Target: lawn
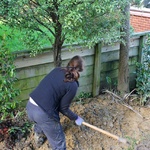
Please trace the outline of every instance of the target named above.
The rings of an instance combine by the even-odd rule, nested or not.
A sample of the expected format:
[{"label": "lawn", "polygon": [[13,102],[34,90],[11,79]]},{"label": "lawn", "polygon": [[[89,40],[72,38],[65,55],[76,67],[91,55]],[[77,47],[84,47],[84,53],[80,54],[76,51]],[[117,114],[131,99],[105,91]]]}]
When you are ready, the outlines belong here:
[{"label": "lawn", "polygon": [[[8,26],[4,25],[1,22],[0,25],[0,36],[4,36],[6,40],[6,45],[9,50],[13,51],[17,51],[26,50],[27,48],[24,43],[23,41],[25,37],[26,32],[25,31],[21,31],[18,29],[13,29]],[[51,46],[50,42],[46,39],[45,38],[41,38],[40,41],[40,42],[43,47],[47,46]]]}]

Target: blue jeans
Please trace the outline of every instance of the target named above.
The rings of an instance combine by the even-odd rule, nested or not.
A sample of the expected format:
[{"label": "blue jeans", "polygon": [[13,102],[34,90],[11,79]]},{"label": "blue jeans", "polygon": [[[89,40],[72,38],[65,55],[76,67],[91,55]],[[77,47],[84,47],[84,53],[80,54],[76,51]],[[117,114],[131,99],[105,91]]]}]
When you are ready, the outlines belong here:
[{"label": "blue jeans", "polygon": [[26,108],[27,109],[27,113],[29,120],[34,122],[35,124],[34,132],[38,133],[39,134],[44,133],[47,138],[49,142],[52,147],[53,150],[66,150],[66,142],[64,133],[61,125],[60,122],[57,121],[52,118],[49,118],[47,114],[39,107],[33,104],[29,101],[28,102]]}]

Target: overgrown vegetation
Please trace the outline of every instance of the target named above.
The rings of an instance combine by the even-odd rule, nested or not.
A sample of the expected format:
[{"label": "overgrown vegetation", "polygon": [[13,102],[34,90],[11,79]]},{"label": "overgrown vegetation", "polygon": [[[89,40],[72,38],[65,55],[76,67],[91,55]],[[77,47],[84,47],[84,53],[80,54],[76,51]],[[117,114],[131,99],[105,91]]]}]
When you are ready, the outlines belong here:
[{"label": "overgrown vegetation", "polygon": [[76,101],[77,103],[84,104],[84,101],[83,100],[87,98],[91,98],[92,96],[92,94],[88,92],[79,92],[81,93],[77,96]]},{"label": "overgrown vegetation", "polygon": [[13,56],[11,52],[7,47],[5,41],[6,36],[0,36],[1,41],[2,41],[0,45],[0,111],[0,141],[5,141],[6,147],[10,149],[13,149],[14,143],[15,145],[16,140],[20,140],[23,137],[28,134],[31,128],[31,123],[25,120],[24,115],[25,117],[25,111],[20,111],[18,107],[20,102],[17,98],[20,92],[19,90],[15,88],[15,83],[17,79],[16,76],[14,61],[14,54]]},{"label": "overgrown vegetation", "polygon": [[5,36],[1,37],[0,38],[2,41],[1,45],[0,46],[0,111],[0,116],[1,120],[5,119],[6,118],[12,118],[14,115],[16,109],[19,102],[15,97],[19,95],[19,90],[14,87],[14,85],[17,79],[16,77],[15,70],[14,61],[14,57],[10,51],[6,48],[5,41]]},{"label": "overgrown vegetation", "polygon": [[138,63],[136,63],[137,69],[136,76],[137,74],[136,83],[136,89],[137,93],[140,97],[140,101],[142,105],[146,104],[147,102],[150,98],[150,34],[147,38],[146,42],[143,48],[143,62],[141,63],[136,62]]},{"label": "overgrown vegetation", "polygon": [[32,123],[28,121],[27,117],[26,112],[25,110],[17,110],[16,116],[11,119],[7,120],[2,120],[4,121],[0,123],[0,142],[4,141],[5,145],[6,148],[9,149],[13,149],[17,141],[18,143],[22,138],[26,138],[29,133],[30,133],[32,125]]},{"label": "overgrown vegetation", "polygon": [[18,111],[16,116],[13,120],[13,125],[9,128],[8,132],[10,136],[11,136],[15,139],[16,139],[20,140],[21,138],[26,136],[30,131],[32,126],[32,123],[28,121],[27,117],[26,112],[25,110],[20,110],[22,111]]}]

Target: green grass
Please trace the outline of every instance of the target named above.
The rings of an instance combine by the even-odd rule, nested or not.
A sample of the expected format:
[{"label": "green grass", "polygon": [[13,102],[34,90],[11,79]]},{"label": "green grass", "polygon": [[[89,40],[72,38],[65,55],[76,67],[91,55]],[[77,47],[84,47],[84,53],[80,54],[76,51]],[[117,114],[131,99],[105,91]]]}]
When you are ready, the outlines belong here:
[{"label": "green grass", "polygon": [[[11,51],[16,51],[27,50],[27,48],[24,43],[23,40],[25,38],[24,34],[25,36],[25,31],[20,31],[19,29],[17,30],[18,29],[13,29],[8,26],[4,25],[1,22],[0,24],[0,36],[4,36],[6,41],[5,41],[7,48]],[[47,46],[51,46],[50,42],[46,39],[42,38],[40,39],[40,43],[43,47]]]},{"label": "green grass", "polygon": [[[13,52],[14,51],[18,51],[29,50],[28,45],[27,47],[24,43],[24,39],[27,37],[25,37],[26,33],[24,29],[24,31],[20,31],[19,29],[15,29],[8,27],[10,26],[4,25],[1,21],[0,24],[0,36],[5,36],[5,43],[8,49]],[[48,39],[44,37],[43,38],[41,34],[39,41],[37,42],[39,42],[36,46],[40,45],[40,47],[51,47],[52,45]],[[42,30],[46,33],[47,33],[49,37],[50,37],[53,42],[54,40],[54,38],[48,30],[42,27],[41,27],[41,31]],[[35,46],[35,42],[32,42],[32,38],[28,38],[29,41],[28,42],[30,41],[30,43],[34,44],[32,47]],[[34,33],[33,32],[34,37],[37,37],[38,33],[38,32]],[[77,41],[81,41],[82,43],[82,39],[78,38],[80,39],[77,39]],[[69,43],[65,43],[63,44],[67,44]],[[70,36],[72,35],[67,35]],[[1,40],[0,42],[1,44]]]},{"label": "green grass", "polygon": [[[6,42],[7,47],[12,51],[22,50],[26,48],[25,47],[21,41],[18,39],[21,39],[21,32],[20,32],[16,30],[14,30],[14,31],[7,26],[5,26],[1,24],[0,27],[0,36],[5,36]],[[15,33],[12,33],[13,32]]]}]

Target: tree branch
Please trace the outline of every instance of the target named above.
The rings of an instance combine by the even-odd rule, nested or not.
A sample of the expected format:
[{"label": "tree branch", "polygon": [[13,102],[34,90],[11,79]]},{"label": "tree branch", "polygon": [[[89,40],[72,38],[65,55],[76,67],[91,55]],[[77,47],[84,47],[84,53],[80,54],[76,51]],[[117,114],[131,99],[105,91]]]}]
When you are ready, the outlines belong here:
[{"label": "tree branch", "polygon": [[[118,99],[120,100],[116,100],[115,98],[115,101],[119,104],[124,106],[128,108],[137,114],[142,118],[144,117],[140,114],[140,113],[135,110],[129,105],[124,102],[124,98],[122,98],[114,93],[110,91],[107,90],[103,91],[113,96]],[[133,91],[132,90],[132,92],[133,92]],[[131,94],[131,93],[130,92],[130,94]],[[128,99],[128,96],[127,97]]]},{"label": "tree branch", "polygon": [[48,39],[51,43],[52,45],[53,43],[52,41],[51,38],[48,37],[50,36],[47,36],[47,34],[39,28],[35,28],[35,30],[40,32],[45,35],[45,37],[46,35]]},{"label": "tree branch", "polygon": [[[40,24],[46,28],[51,32],[54,37],[55,35],[55,33],[47,26],[40,20],[36,17],[35,13],[31,5],[29,5],[31,10],[33,14],[34,19]],[[40,4],[36,4],[39,6],[40,6]],[[41,16],[44,18],[45,18],[45,16]],[[49,18],[48,20],[50,21]]]}]

